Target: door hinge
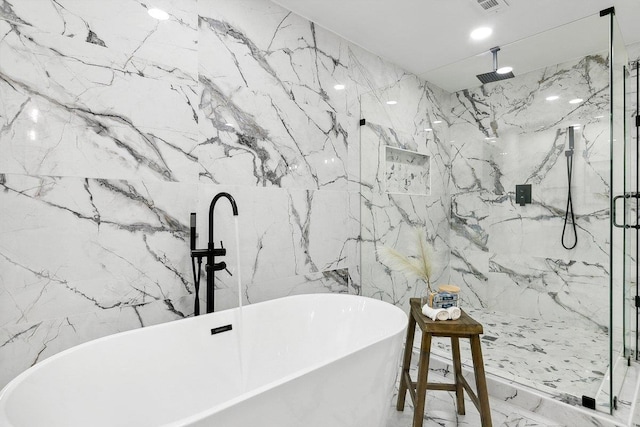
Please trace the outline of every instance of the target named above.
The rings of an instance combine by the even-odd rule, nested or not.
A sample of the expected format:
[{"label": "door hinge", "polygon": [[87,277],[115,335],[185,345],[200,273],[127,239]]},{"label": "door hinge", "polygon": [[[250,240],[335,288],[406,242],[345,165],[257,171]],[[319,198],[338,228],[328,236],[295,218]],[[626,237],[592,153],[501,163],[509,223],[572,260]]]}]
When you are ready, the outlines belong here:
[{"label": "door hinge", "polygon": [[360,126],[364,126],[366,124],[366,120],[363,118],[359,120],[361,121],[359,122]]},{"label": "door hinge", "polygon": [[640,116],[637,115],[635,118],[635,125],[636,127],[640,127]]},{"label": "door hinge", "polygon": [[600,17],[603,17],[608,15],[611,14],[615,15],[615,9],[614,7],[610,7],[606,9],[600,11]]},{"label": "door hinge", "polygon": [[635,298],[635,306],[636,308],[640,308],[640,296],[638,295],[636,295]]}]

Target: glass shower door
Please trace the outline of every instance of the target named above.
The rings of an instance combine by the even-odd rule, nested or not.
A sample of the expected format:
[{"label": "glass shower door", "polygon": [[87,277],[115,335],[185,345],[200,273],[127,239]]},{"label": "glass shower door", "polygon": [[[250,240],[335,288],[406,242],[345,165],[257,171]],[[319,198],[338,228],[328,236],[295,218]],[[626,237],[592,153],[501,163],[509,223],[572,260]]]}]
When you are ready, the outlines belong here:
[{"label": "glass shower door", "polygon": [[617,397],[620,392],[630,361],[633,340],[630,335],[633,330],[631,326],[631,304],[636,294],[629,291],[637,281],[635,256],[637,215],[635,220],[631,211],[638,196],[638,191],[631,191],[631,171],[637,161],[633,161],[627,141],[626,123],[625,82],[628,72],[628,57],[614,12],[607,14],[610,21],[610,55],[609,59],[610,71],[610,157],[611,161],[610,178],[610,266],[610,373],[609,390],[602,390],[608,394],[608,404],[610,413],[617,409]]}]

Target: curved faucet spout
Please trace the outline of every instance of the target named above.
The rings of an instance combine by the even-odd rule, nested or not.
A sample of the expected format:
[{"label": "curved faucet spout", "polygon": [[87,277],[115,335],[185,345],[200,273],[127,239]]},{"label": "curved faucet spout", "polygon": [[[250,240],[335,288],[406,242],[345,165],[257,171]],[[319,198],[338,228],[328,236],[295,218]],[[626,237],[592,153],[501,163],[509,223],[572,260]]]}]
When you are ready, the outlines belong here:
[{"label": "curved faucet spout", "polygon": [[209,216],[209,238],[207,254],[207,265],[206,263],[207,278],[206,312],[210,313],[214,311],[215,301],[214,294],[215,290],[214,279],[214,272],[218,270],[226,269],[226,263],[222,262],[215,263],[215,257],[221,257],[226,255],[226,250],[220,241],[220,248],[215,248],[214,241],[214,211],[217,201],[221,198],[225,198],[229,200],[233,211],[233,216],[238,216],[238,211],[236,203],[233,197],[229,194],[225,192],[221,192],[214,197],[210,205]]},{"label": "curved faucet spout", "polygon": [[[218,200],[223,197],[228,199],[231,205],[234,216],[238,216],[238,211],[236,203],[234,198],[230,194],[225,192],[221,192],[216,195],[213,199],[210,205],[209,216],[209,245],[213,245],[214,240],[213,239],[213,231],[214,227],[213,224],[214,212],[215,206]],[[208,248],[212,250],[212,247]]]}]

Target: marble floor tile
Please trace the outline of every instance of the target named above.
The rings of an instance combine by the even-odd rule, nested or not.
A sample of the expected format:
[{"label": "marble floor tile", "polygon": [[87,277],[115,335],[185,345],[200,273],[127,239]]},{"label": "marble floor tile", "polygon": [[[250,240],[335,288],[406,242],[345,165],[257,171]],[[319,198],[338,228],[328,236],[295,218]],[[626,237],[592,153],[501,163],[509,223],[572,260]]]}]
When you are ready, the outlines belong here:
[{"label": "marble floor tile", "polygon": [[[457,415],[455,392],[429,390],[427,393],[423,427],[448,427],[459,426],[472,427],[481,426],[479,412],[465,393],[465,415]],[[562,424],[509,403],[490,397],[490,403],[493,426],[524,427],[545,426],[543,427],[562,426]],[[398,388],[396,384],[387,421],[385,427],[411,427],[413,418],[413,406],[409,395],[407,394],[404,412],[397,411],[395,406],[397,398]],[[452,372],[444,372],[444,376],[439,373],[431,371],[429,376],[430,382],[452,382]],[[414,379],[416,375],[416,367],[413,366],[411,374]]]},{"label": "marble floor tile", "polygon": [[[528,426],[545,426],[552,427],[559,426],[576,427],[580,426],[605,427],[638,427],[638,418],[632,415],[638,405],[633,403],[639,398],[640,382],[634,374],[640,372],[640,365],[634,364],[631,369],[634,373],[628,376],[626,390],[621,390],[619,409],[613,417],[606,412],[595,411],[565,403],[555,396],[540,392],[530,387],[501,379],[487,372],[487,380],[490,397],[491,418],[493,426],[523,427]],[[481,427],[481,422],[479,413],[465,392],[465,415],[458,415],[454,392],[429,390],[426,397],[426,406],[423,425],[427,427],[444,426],[456,426]],[[384,427],[412,427],[413,404],[407,392],[404,411],[396,411],[399,382],[397,378],[389,406],[389,410]],[[454,383],[452,367],[442,358],[432,354],[429,373],[429,382]],[[418,353],[414,350],[409,374],[414,381],[417,377]],[[463,367],[463,372],[467,380],[475,390],[472,371]]]},{"label": "marble floor tile", "polygon": [[[582,395],[595,396],[599,390],[608,367],[608,335],[604,332],[584,325],[577,329],[575,324],[545,319],[521,317],[510,314],[480,310],[465,309],[471,316],[483,325],[482,346],[485,368],[488,373],[544,392],[563,402],[578,405]],[[450,359],[450,340],[442,338],[438,338],[433,340],[432,353]],[[468,340],[461,340],[462,363],[471,366],[471,357]],[[420,349],[419,333],[415,335],[418,339],[414,343],[414,348]]]},{"label": "marble floor tile", "polygon": [[[624,385],[618,396],[618,409],[613,416],[602,410],[592,411],[581,406],[581,394],[595,395],[602,386],[603,377],[597,374],[607,370],[607,336],[601,332],[585,330],[577,337],[574,329],[559,322],[468,310],[469,314],[484,325],[482,347],[489,390],[493,426],[557,426],[640,427],[640,364],[634,363],[628,370]],[[465,394],[466,415],[457,415],[454,392],[428,390],[423,426],[481,426],[479,412]],[[451,354],[448,339],[433,338],[429,382],[453,382],[453,374],[448,360]],[[385,427],[408,427],[412,425],[413,409],[410,396],[406,396],[406,406],[403,412],[396,411],[398,387],[397,381]],[[473,384],[469,345],[461,339],[461,356],[467,381]],[[420,338],[420,334],[416,333],[411,369],[411,377],[416,380]]]}]

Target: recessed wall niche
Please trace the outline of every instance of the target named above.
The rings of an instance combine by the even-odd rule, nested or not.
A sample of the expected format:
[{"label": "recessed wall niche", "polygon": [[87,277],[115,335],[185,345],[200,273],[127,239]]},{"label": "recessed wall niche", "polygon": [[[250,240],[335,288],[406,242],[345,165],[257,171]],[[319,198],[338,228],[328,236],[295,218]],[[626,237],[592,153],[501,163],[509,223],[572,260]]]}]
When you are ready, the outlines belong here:
[{"label": "recessed wall niche", "polygon": [[390,146],[385,146],[385,188],[387,193],[415,194],[416,195],[430,195],[431,191],[430,170],[430,156],[413,151]]}]

